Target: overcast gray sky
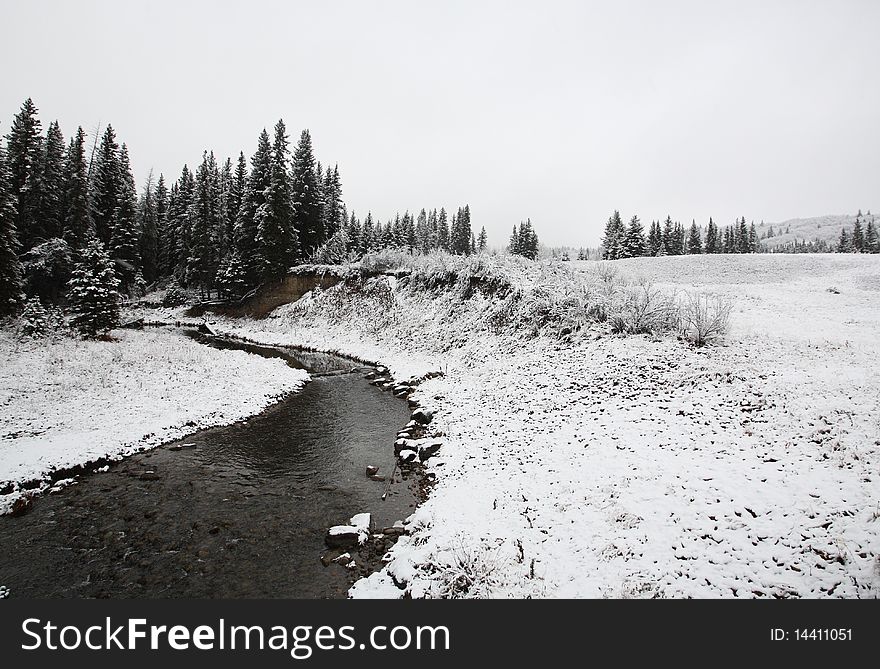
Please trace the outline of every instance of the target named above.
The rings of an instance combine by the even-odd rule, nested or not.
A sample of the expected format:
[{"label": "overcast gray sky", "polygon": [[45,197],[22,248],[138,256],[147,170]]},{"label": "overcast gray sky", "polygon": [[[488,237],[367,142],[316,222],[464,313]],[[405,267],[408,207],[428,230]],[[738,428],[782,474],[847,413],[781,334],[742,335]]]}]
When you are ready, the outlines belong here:
[{"label": "overcast gray sky", "polygon": [[348,209],[385,218],[400,210],[470,204],[474,226],[486,225],[492,245],[505,243],[512,225],[529,216],[544,243],[595,246],[612,209],[649,220],[671,214],[674,219],[729,223],[737,216],[767,221],[880,207],[880,1],[709,2],[344,2],[121,2],[2,0],[0,131],[3,135],[24,97],[33,96],[44,125],[57,117],[67,138],[79,123],[89,130],[109,120],[129,147],[139,188],[150,168],[176,178],[184,161],[193,166],[207,147],[222,156],[253,153],[259,131],[283,116],[294,142],[303,127],[311,130],[318,159],[339,164]]}]

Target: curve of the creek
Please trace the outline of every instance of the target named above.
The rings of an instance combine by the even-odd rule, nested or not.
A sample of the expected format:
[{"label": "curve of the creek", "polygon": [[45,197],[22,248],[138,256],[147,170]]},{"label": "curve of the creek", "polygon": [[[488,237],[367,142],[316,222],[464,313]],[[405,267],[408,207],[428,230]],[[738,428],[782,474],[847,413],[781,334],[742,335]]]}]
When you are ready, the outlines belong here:
[{"label": "curve of the creek", "polygon": [[20,517],[0,516],[0,581],[14,597],[143,597],[344,598],[353,580],[375,569],[394,536],[352,554],[356,565],[329,562],[324,540],[328,526],[344,524],[356,513],[371,512],[374,527],[385,528],[413,513],[419,487],[414,475],[393,477],[391,484],[366,477],[366,465],[380,466],[382,474],[390,474],[395,462],[392,446],[397,432],[411,417],[406,402],[368,383],[353,360],[289,348],[268,348],[187,333],[206,344],[284,359],[289,365],[309,371],[313,379],[299,392],[288,396],[255,417],[224,427],[203,430],[179,441],[124,458],[102,472],[80,476],[76,484],[37,499],[29,513]]}]

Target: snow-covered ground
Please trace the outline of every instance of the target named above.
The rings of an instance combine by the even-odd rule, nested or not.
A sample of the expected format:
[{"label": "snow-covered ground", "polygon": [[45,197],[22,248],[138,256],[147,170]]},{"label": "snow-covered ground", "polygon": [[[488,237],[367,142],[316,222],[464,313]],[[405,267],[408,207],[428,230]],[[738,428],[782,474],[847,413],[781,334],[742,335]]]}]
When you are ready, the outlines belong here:
[{"label": "snow-covered ground", "polygon": [[[664,291],[694,290],[733,298],[732,331],[723,345],[696,349],[668,335],[613,336],[605,325],[588,323],[572,336],[546,326],[562,313],[580,313],[584,303],[600,298],[609,274],[597,263],[532,264],[513,260],[494,260],[524,300],[436,281],[416,288],[384,276],[344,295],[338,288],[311,294],[259,321],[224,320],[219,329],[260,342],[306,345],[389,365],[398,379],[443,371],[420,385],[415,397],[437,412],[431,428],[444,436],[442,452],[428,463],[439,479],[428,501],[408,520],[411,534],[397,542],[386,570],[356,584],[353,596],[400,596],[404,585],[413,596],[878,597],[880,587],[880,256],[774,256],[651,257],[613,263],[620,275],[651,277]],[[523,306],[549,314],[536,329],[523,323]]]},{"label": "snow-covered ground", "polygon": [[[45,479],[50,473],[105,458],[114,458],[192,433],[201,428],[231,423],[259,412],[282,394],[299,389],[308,378],[305,372],[288,367],[282,361],[266,359],[240,351],[219,351],[166,331],[114,331],[115,341],[85,341],[67,338],[21,342],[6,330],[0,333],[0,488]],[[18,491],[0,496],[0,513],[7,512]]]}]

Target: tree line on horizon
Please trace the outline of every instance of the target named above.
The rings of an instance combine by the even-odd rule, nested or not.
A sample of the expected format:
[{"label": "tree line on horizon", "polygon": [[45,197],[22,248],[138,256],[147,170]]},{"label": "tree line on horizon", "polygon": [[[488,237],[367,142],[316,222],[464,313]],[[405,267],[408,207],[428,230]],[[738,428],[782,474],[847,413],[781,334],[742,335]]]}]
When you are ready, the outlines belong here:
[{"label": "tree line on horizon", "polygon": [[647,235],[638,216],[634,214],[628,225],[623,224],[619,211],[615,210],[607,221],[601,245],[601,258],[607,260],[651,256],[732,253],[755,253],[760,251],[760,242],[754,222],[747,226],[745,217],[736,220],[735,224],[719,228],[711,217],[705,231],[693,221],[687,230],[679,221],[673,222],[669,215],[663,222],[652,220]]}]

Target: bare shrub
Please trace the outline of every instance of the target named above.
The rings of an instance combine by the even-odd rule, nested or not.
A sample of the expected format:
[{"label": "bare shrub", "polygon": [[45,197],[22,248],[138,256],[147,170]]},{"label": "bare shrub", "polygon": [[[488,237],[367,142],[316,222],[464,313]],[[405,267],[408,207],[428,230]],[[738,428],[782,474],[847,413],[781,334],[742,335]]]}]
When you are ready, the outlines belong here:
[{"label": "bare shrub", "polygon": [[484,540],[475,545],[466,544],[463,537],[458,537],[449,554],[444,560],[423,567],[426,571],[431,572],[435,587],[434,596],[445,599],[490,598],[501,584],[498,572],[501,561],[500,547],[490,547]]},{"label": "bare shrub", "polygon": [[678,312],[679,330],[682,336],[696,346],[703,346],[714,343],[721,339],[728,332],[730,313],[732,309],[732,302],[728,299],[717,296],[712,296],[702,293],[685,293],[684,299],[678,304]]},{"label": "bare shrub", "polygon": [[650,282],[643,282],[636,286],[628,286],[623,291],[623,295],[618,308],[609,320],[613,332],[621,334],[653,334],[676,329],[676,307],[674,299],[653,286]]}]

